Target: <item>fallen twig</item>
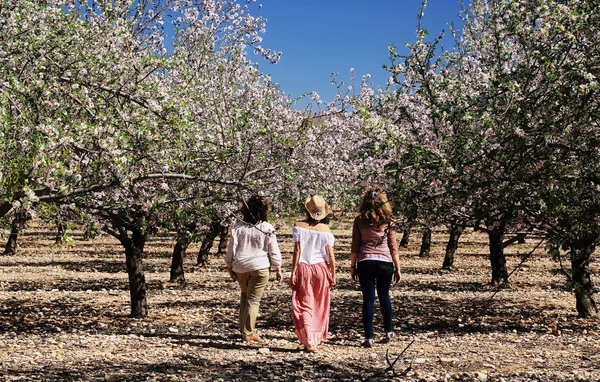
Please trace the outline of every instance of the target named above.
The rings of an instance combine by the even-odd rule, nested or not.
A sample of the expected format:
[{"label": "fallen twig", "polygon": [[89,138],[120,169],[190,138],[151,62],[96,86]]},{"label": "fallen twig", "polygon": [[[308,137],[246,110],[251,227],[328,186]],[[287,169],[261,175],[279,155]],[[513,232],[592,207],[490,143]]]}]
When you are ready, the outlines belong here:
[{"label": "fallen twig", "polygon": [[[386,360],[389,366],[385,369],[377,373],[372,377],[379,376],[385,374],[390,371],[392,372],[393,376],[396,376],[395,367],[396,363],[415,341],[415,339],[413,339],[402,351],[395,359],[393,362],[390,362],[389,351],[389,347],[386,351]],[[408,368],[401,373],[404,377],[412,368],[412,364],[414,360],[414,356]]]}]

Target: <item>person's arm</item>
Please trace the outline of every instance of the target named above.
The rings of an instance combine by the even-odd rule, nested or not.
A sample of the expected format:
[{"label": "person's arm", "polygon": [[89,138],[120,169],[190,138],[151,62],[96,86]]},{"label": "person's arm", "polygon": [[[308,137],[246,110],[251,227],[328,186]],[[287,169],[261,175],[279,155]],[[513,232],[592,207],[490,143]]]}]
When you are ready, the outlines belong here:
[{"label": "person's arm", "polygon": [[232,268],[234,250],[233,249],[233,243],[234,239],[231,235],[230,237],[227,244],[227,250],[225,258],[226,267],[230,277],[233,281],[234,281],[238,280]]},{"label": "person's arm", "polygon": [[290,285],[292,288],[296,288],[297,284],[296,273],[300,255],[300,242],[295,242],[294,245],[294,249],[292,261],[292,267],[290,279]]},{"label": "person's arm", "polygon": [[282,256],[278,244],[275,233],[273,233],[268,236],[267,241],[267,248],[269,256],[271,266],[274,267],[276,274],[276,281],[280,282],[284,279],[281,272]]},{"label": "person's arm", "polygon": [[400,280],[401,276],[400,271],[400,267],[399,254],[396,235],[396,231],[394,226],[389,226],[387,236],[388,234],[388,245],[394,266],[394,283],[397,284]]},{"label": "person's arm", "polygon": [[330,272],[331,270],[332,281],[331,286],[335,286],[336,284],[336,276],[335,263],[335,259],[333,247],[328,245],[326,249],[328,253],[329,261]]},{"label": "person's arm", "polygon": [[351,252],[350,260],[351,262],[351,277],[355,282],[357,279],[357,264],[359,251],[362,244],[360,230],[359,225],[358,216],[354,221],[352,233]]}]

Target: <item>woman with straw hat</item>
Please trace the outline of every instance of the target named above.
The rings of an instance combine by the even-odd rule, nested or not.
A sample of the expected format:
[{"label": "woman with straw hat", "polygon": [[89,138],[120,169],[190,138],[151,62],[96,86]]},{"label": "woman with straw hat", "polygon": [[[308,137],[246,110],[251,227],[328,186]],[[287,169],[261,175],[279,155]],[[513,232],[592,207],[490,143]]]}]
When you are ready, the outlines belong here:
[{"label": "woman with straw hat", "polygon": [[330,308],[330,289],[335,283],[335,261],[333,249],[334,243],[334,238],[328,225],[329,221],[329,207],[323,198],[317,194],[305,200],[305,208],[307,219],[294,223],[293,232],[294,250],[290,283],[292,290],[292,309],[294,324],[299,341],[304,345],[306,351],[314,352],[319,344],[327,339]]}]

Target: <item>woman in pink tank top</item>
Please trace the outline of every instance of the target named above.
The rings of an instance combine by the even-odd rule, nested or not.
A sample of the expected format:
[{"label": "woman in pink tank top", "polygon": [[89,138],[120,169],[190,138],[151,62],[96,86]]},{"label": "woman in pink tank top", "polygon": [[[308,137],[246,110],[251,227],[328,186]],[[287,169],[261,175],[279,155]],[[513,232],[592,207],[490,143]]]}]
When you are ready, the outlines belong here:
[{"label": "woman in pink tank top", "polygon": [[375,189],[364,194],[359,208],[359,214],[354,220],[351,249],[351,275],[354,281],[359,278],[363,299],[362,314],[365,338],[362,346],[371,347],[374,341],[373,323],[375,299],[378,295],[383,321],[385,334],[384,341],[389,341],[393,336],[392,307],[389,292],[392,279],[397,283],[400,278],[398,251],[396,240],[396,233],[391,222],[392,209],[385,193],[380,189]]}]

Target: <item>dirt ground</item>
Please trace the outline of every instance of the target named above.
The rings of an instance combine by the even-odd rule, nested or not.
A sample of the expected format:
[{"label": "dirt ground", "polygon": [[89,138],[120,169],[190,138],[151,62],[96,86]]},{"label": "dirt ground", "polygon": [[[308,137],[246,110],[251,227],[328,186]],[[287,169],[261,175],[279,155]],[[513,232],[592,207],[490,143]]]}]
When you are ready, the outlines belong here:
[{"label": "dirt ground", "polygon": [[[80,231],[70,231],[71,241],[65,246],[54,246],[52,230],[38,223],[30,225],[21,238],[17,256],[0,256],[0,380],[99,381],[289,381],[338,380],[465,381],[600,381],[600,320],[577,319],[574,296],[564,288],[564,279],[550,271],[557,266],[540,248],[510,279],[510,285],[498,292],[488,285],[490,273],[485,234],[469,232],[462,237],[453,272],[441,271],[447,233],[442,228],[434,232],[431,258],[418,258],[419,237],[415,236],[407,249],[401,249],[402,281],[391,289],[396,337],[390,345],[378,341],[372,349],[360,348],[362,334],[360,289],[349,277],[349,224],[334,223],[339,271],[338,284],[333,290],[329,341],[315,354],[304,353],[298,345],[291,317],[291,292],[287,284],[270,283],[261,304],[261,315],[257,323],[263,342],[251,345],[240,342],[237,326],[239,287],[228,279],[221,257],[212,256],[206,268],[194,267],[198,244],[188,249],[185,286],[168,283],[172,238],[165,236],[153,238],[146,246],[145,272],[149,288],[149,318],[129,319],[129,297],[124,255],[118,242],[107,235],[85,242]],[[506,249],[510,272],[539,241],[528,237],[526,244],[515,244]],[[288,277],[291,254],[291,227],[283,224],[277,233]],[[376,318],[376,336],[382,337],[381,318]],[[596,286],[600,272],[598,263],[592,263]]]}]

